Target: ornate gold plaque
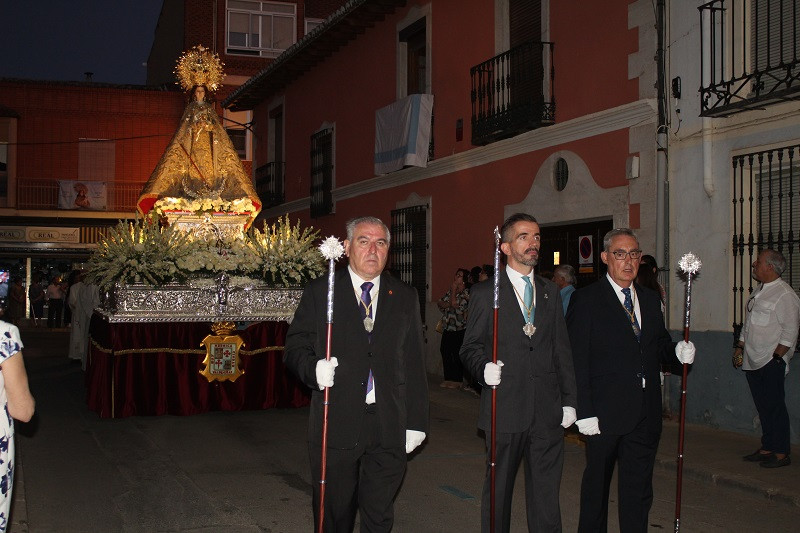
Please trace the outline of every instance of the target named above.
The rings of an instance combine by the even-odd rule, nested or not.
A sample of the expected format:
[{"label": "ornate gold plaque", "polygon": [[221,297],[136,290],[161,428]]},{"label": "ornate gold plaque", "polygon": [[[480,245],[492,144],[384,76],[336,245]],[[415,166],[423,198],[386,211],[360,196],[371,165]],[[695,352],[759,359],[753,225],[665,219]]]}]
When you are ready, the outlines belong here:
[{"label": "ornate gold plaque", "polygon": [[203,362],[205,368],[199,372],[210,382],[216,380],[222,381],[227,380],[234,381],[245,372],[239,368],[239,352],[244,343],[243,339],[237,335],[229,335],[235,328],[235,323],[227,321],[214,323],[211,328],[215,335],[207,335],[200,344],[206,347],[206,356]]}]

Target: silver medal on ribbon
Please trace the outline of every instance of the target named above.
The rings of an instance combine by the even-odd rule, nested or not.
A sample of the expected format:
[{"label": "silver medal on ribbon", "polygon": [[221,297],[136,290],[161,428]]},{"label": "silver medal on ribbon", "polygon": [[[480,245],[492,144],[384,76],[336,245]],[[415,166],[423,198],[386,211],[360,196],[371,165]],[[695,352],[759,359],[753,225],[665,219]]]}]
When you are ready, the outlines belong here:
[{"label": "silver medal on ribbon", "polygon": [[374,326],[374,322],[372,318],[370,317],[365,317],[363,321],[364,327],[367,332],[370,333],[373,331]]},{"label": "silver medal on ribbon", "polygon": [[530,339],[536,330],[536,327],[531,323],[526,323],[523,327],[523,333],[529,337]]}]

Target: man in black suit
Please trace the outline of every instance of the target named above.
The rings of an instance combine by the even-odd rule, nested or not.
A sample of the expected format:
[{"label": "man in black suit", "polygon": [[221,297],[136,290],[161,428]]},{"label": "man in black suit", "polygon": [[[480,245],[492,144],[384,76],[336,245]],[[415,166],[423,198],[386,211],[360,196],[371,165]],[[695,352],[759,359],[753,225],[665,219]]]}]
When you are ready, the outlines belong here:
[{"label": "man in black suit", "polygon": [[327,317],[327,275],[307,284],[287,335],[284,361],[312,391],[309,426],[309,449],[313,487],[313,510],[318,524],[324,388],[329,386],[328,442],[324,524],[326,531],[339,532],[352,531],[359,510],[362,530],[373,532],[391,531],[393,521],[393,502],[405,472],[407,457],[425,438],[429,423],[427,378],[423,358],[423,341],[419,305],[416,290],[384,272],[390,243],[389,229],[378,218],[362,217],[347,222],[347,239],[343,242],[350,266],[335,273],[331,360],[326,362]]},{"label": "man in black suit", "polygon": [[579,532],[605,532],[607,528],[609,486],[616,462],[618,466],[619,518],[620,532],[647,532],[648,514],[653,500],[652,473],[662,426],[661,392],[659,371],[661,361],[674,366],[694,362],[694,344],[682,341],[675,347],[665,327],[658,294],[635,283],[642,251],[633,230],[620,228],[609,231],[604,238],[601,260],[608,266],[607,276],[573,294],[567,315],[578,393],[578,428],[586,437],[586,465],[582,481]]},{"label": "man in black suit", "polygon": [[[518,212],[507,219],[501,229],[501,250],[506,257],[507,266],[499,272],[498,353],[502,360],[492,364],[494,299],[493,280],[481,282],[471,288],[468,321],[460,356],[467,370],[485,387],[496,386],[496,449],[495,530],[509,532],[514,482],[520,463],[524,457],[526,502],[529,531],[561,531],[559,492],[563,463],[564,429],[575,421],[576,387],[568,336],[558,287],[552,282],[532,273],[538,259],[541,239],[539,226],[534,217]],[[490,504],[491,394],[487,392],[481,395],[479,426],[485,433],[487,452],[487,467],[482,500],[482,531],[490,532]]]}]

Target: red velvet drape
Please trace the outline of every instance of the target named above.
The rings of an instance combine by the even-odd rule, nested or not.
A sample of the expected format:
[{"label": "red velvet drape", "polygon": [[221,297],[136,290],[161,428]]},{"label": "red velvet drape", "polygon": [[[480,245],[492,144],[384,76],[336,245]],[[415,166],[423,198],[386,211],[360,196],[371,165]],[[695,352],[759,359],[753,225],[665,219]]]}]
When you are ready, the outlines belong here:
[{"label": "red velvet drape", "polygon": [[219,410],[240,410],[299,407],[309,404],[309,390],[286,370],[282,361],[284,341],[288,325],[284,322],[260,322],[234,334],[240,335],[245,343],[240,352],[240,367],[245,373],[235,381],[209,381],[200,373],[206,350],[200,343],[208,335],[213,335],[209,323],[131,323],[109,324],[99,314],[92,317],[90,352],[87,367],[87,404],[103,418],[142,415],[188,415]]}]

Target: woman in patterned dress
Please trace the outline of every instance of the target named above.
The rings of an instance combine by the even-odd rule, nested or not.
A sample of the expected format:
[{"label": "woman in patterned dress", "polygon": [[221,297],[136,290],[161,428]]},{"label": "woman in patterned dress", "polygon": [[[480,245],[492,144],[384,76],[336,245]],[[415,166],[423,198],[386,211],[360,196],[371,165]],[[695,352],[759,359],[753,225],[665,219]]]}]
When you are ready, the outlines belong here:
[{"label": "woman in patterned dress", "polygon": [[30,392],[21,350],[23,346],[16,326],[0,320],[0,405],[3,409],[0,413],[0,532],[5,532],[9,524],[9,512],[12,500],[14,461],[14,419],[25,422],[30,420],[34,412],[35,402]]}]

